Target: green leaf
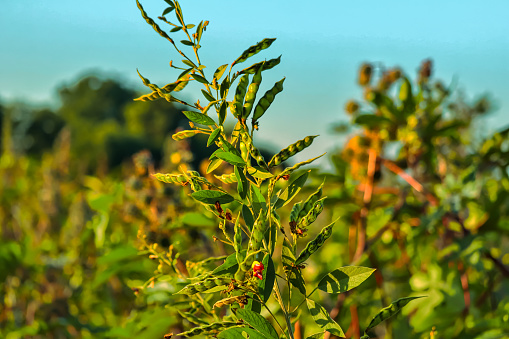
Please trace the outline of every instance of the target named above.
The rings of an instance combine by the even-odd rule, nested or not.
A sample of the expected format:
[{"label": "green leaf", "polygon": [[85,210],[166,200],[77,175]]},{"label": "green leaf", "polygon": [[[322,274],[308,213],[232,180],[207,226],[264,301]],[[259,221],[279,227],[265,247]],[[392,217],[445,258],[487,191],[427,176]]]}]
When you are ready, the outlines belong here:
[{"label": "green leaf", "polygon": [[244,166],[246,165],[243,159],[239,156],[235,154],[228,152],[220,151],[216,153],[215,152],[215,156],[220,159],[229,163],[235,166]]},{"label": "green leaf", "polygon": [[210,161],[207,168],[206,173],[208,174],[212,172],[220,166],[223,161],[220,159],[216,158],[211,160]]},{"label": "green leaf", "polygon": [[210,135],[207,142],[207,147],[208,147],[217,140],[221,131],[221,127],[219,127],[215,129]]},{"label": "green leaf", "polygon": [[169,31],[172,33],[174,33],[179,31],[183,28],[180,26],[178,26],[173,28]]},{"label": "green leaf", "polygon": [[247,195],[248,191],[249,188],[248,183],[243,171],[237,166],[235,166],[234,169],[235,176],[237,177],[237,190],[241,199],[245,199]]},{"label": "green leaf", "polygon": [[250,57],[258,53],[262,50],[267,48],[277,39],[273,38],[271,39],[268,38],[264,39],[255,45],[251,46],[241,54],[241,56],[236,59],[232,64],[233,65],[243,62],[249,58]]},{"label": "green leaf", "polygon": [[216,224],[214,221],[206,217],[203,213],[194,212],[191,212],[184,214],[181,220],[184,224],[197,227],[200,226],[215,226]]},{"label": "green leaf", "polygon": [[323,337],[325,333],[326,332],[320,332],[318,333],[317,333],[310,335],[307,337],[305,338],[308,339],[318,339],[323,338]]},{"label": "green leaf", "polygon": [[186,65],[193,68],[197,68],[195,64],[189,60],[185,59],[183,59],[182,62]]},{"label": "green leaf", "polygon": [[182,79],[183,78],[189,74],[193,69],[194,68],[190,68],[185,70],[178,76],[178,80]]},{"label": "green leaf", "polygon": [[208,116],[201,113],[190,111],[183,111],[184,115],[190,120],[195,123],[209,126],[215,124],[214,120]]},{"label": "green leaf", "polygon": [[238,309],[236,314],[238,318],[244,320],[244,322],[251,326],[259,332],[266,338],[270,338],[277,339],[279,338],[277,333],[273,326],[262,316],[254,312],[243,309]]},{"label": "green leaf", "polygon": [[310,171],[307,171],[301,175],[293,181],[291,183],[279,196],[277,200],[274,205],[274,208],[277,209],[282,207],[289,203],[298,193],[301,189],[305,183],[308,177]]},{"label": "green leaf", "polygon": [[365,333],[372,328],[376,326],[382,322],[398,313],[399,311],[411,301],[416,299],[423,298],[423,295],[418,297],[411,297],[401,298],[393,302],[388,306],[380,310],[371,321],[365,330]]},{"label": "green leaf", "polygon": [[393,122],[389,119],[385,117],[371,114],[362,114],[357,117],[354,121],[354,123],[361,125],[363,125],[369,127],[378,127],[392,123]]},{"label": "green leaf", "polygon": [[[234,275],[238,268],[238,265],[236,257],[236,253],[233,253],[226,258],[223,264],[217,267],[212,273],[212,275],[218,276],[225,275]],[[248,250],[244,250],[240,253],[244,253],[244,257]]]},{"label": "green leaf", "polygon": [[171,13],[174,9],[174,7],[169,7],[167,8],[163,11],[162,16],[167,15],[165,14]]},{"label": "green leaf", "polygon": [[202,190],[200,191],[194,192],[190,195],[195,199],[206,204],[213,204],[217,201],[222,204],[229,203],[235,200],[234,199],[231,195],[220,191],[206,190]]},{"label": "green leaf", "polygon": [[209,84],[209,83],[205,78],[200,75],[196,74],[191,74],[191,78],[192,77],[197,81],[204,84]]},{"label": "green leaf", "polygon": [[219,121],[219,125],[223,125],[224,122],[226,118],[227,112],[227,105],[226,101],[223,101],[219,109],[218,113]]},{"label": "green leaf", "polygon": [[206,91],[202,89],[201,90],[201,91],[204,96],[207,100],[211,102],[216,101],[216,99],[210,94]]},{"label": "green leaf", "polygon": [[259,281],[258,288],[259,286],[259,292],[263,297],[263,302],[267,302],[271,295],[273,290],[276,276],[275,268],[270,254],[266,253],[262,261],[265,268],[265,271],[263,276],[263,280]]},{"label": "green leaf", "polygon": [[217,337],[219,339],[237,339],[241,338],[258,339],[267,339],[267,338],[255,330],[248,327],[233,327],[229,329],[221,332],[220,332]]},{"label": "green leaf", "polygon": [[346,337],[343,331],[339,325],[332,319],[327,311],[319,304],[310,299],[306,299],[307,305],[311,315],[314,320],[322,329],[331,333],[339,337]]},{"label": "green leaf", "polygon": [[342,293],[350,290],[358,286],[368,278],[375,270],[371,268],[355,266],[346,266],[335,270],[323,277],[318,284],[318,289],[319,289],[328,293]]},{"label": "green leaf", "polygon": [[194,45],[191,41],[185,40],[181,40],[180,42],[185,45],[188,46],[194,46]]},{"label": "green leaf", "polygon": [[254,225],[254,221],[255,221],[250,209],[245,205],[243,205],[242,208],[242,216],[246,224],[247,227],[248,225],[249,230],[253,230],[252,229]]},{"label": "green leaf", "polygon": [[262,168],[258,166],[254,166],[256,167],[247,167],[247,170],[249,174],[255,178],[262,179],[272,178],[273,176],[273,174]]},{"label": "green leaf", "polygon": [[215,79],[219,80],[221,78],[225,71],[228,65],[229,64],[226,64],[219,66],[215,72],[213,76]]},{"label": "green leaf", "polygon": [[193,24],[188,24],[187,26],[186,24],[186,29],[191,29],[195,27],[195,25]]},{"label": "green leaf", "polygon": [[196,30],[196,41],[199,43],[200,42],[203,31],[203,21],[201,21],[198,26]]}]

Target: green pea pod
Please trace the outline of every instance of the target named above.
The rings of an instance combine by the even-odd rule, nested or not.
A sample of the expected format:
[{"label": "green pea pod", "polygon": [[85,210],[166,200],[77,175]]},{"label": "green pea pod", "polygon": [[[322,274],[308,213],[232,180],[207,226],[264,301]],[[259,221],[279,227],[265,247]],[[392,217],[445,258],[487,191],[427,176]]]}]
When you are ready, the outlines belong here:
[{"label": "green pea pod", "polygon": [[256,161],[259,166],[268,171],[268,166],[263,157],[257,148],[251,143],[250,146],[250,153],[251,155]]},{"label": "green pea pod", "polygon": [[214,175],[217,179],[226,184],[231,184],[237,182],[237,179],[234,172],[229,174],[224,174],[220,176],[216,175]]},{"label": "green pea pod", "polygon": [[250,241],[248,247],[248,254],[250,254],[259,250],[262,244],[262,243],[266,229],[266,222],[265,217],[263,211],[261,211],[258,217],[255,221],[251,235]]},{"label": "green pea pod", "polygon": [[311,209],[307,212],[305,216],[300,219],[299,220],[296,226],[296,227],[302,231],[308,230],[307,229],[307,227],[315,221],[320,213],[323,211],[324,204],[323,203],[325,197],[314,203]]},{"label": "green pea pod", "polygon": [[266,61],[259,62],[241,71],[239,74],[255,74],[258,70],[263,64],[263,71],[271,69],[279,64],[281,60],[281,55],[277,58]]},{"label": "green pea pod", "polygon": [[175,294],[180,294],[193,295],[197,293],[205,291],[218,286],[228,286],[231,282],[231,278],[223,277],[212,277],[186,286]]},{"label": "green pea pod", "polygon": [[416,297],[411,297],[401,298],[393,302],[388,306],[380,310],[376,316],[372,319],[370,323],[365,330],[365,335],[361,338],[369,338],[369,335],[366,334],[367,331],[376,326],[387,319],[395,315],[405,306],[411,301],[416,299],[423,298],[423,296]]},{"label": "green pea pod", "polygon": [[139,2],[140,1],[136,0],[137,6],[141,12],[142,16],[148,24],[152,26],[155,31],[161,36],[167,39],[170,43],[174,44],[174,42],[167,34],[167,33],[162,30],[147,14],[144,10],[142,6]]},{"label": "green pea pod", "polygon": [[269,168],[280,164],[285,161],[292,156],[310,146],[317,135],[313,136],[307,136],[306,138],[302,139],[282,150],[272,157],[268,164]]},{"label": "green pea pod", "polygon": [[234,227],[234,233],[235,231],[234,240],[234,248],[236,252],[236,258],[238,263],[244,261],[245,257],[243,254],[242,249],[242,230],[240,224],[240,212],[236,220]]},{"label": "green pea pod", "polygon": [[217,322],[209,325],[206,325],[199,327],[194,328],[191,330],[177,334],[177,336],[190,337],[202,334],[203,335],[212,335],[217,334],[223,330],[232,327],[241,325],[244,323],[236,322]]},{"label": "green pea pod", "polygon": [[312,208],[316,201],[322,197],[323,188],[325,181],[322,182],[322,183],[315,192],[310,195],[303,204],[301,208],[301,210],[298,216],[297,215],[297,220],[299,220],[305,216]]},{"label": "green pea pod", "polygon": [[254,110],[253,120],[253,124],[255,124],[270,106],[274,100],[276,95],[283,90],[283,85],[285,78],[284,78],[278,82],[260,98]]},{"label": "green pea pod", "polygon": [[261,73],[263,69],[263,64],[262,66],[258,68],[258,70],[253,77],[252,81],[248,88],[245,99],[245,101],[242,114],[242,119],[245,120],[248,118],[251,112],[260,84],[262,80],[262,78]]},{"label": "green pea pod", "polygon": [[317,251],[332,234],[332,229],[337,220],[336,220],[322,229],[320,233],[313,240],[308,243],[303,251],[299,255],[295,262],[295,265],[299,265],[306,261],[312,254]]},{"label": "green pea pod", "polygon": [[238,118],[238,117],[242,115],[242,107],[246,93],[247,88],[249,80],[249,75],[246,74],[240,78],[239,82],[237,86],[236,91],[232,105],[230,108],[231,109],[234,116]]},{"label": "green pea pod", "polygon": [[[168,84],[161,88],[159,89],[165,93],[170,93],[174,91],[179,91],[185,87],[188,83],[188,80],[179,80],[175,82]],[[134,99],[134,101],[153,101],[162,98],[158,91],[153,91],[152,93],[140,96],[140,97]]]},{"label": "green pea pod", "polygon": [[241,56],[236,59],[232,64],[232,66],[239,63],[243,62],[249,58],[250,57],[269,47],[276,39],[274,38],[268,38],[264,39],[255,45],[251,46],[241,54]]},{"label": "green pea pod", "polygon": [[195,171],[189,171],[185,173],[187,174],[186,175],[180,174],[169,174],[157,173],[152,175],[158,180],[167,183],[181,184],[188,181],[188,177],[191,178],[195,178],[200,177],[199,173]]},{"label": "green pea pod", "polygon": [[183,140],[184,139],[189,138],[196,135],[197,134],[202,133],[201,131],[197,130],[185,130],[176,133],[172,135],[172,138],[177,141]]},{"label": "green pea pod", "polygon": [[213,306],[214,310],[216,308],[220,308],[224,306],[230,305],[236,303],[243,304],[247,304],[248,298],[246,295],[241,295],[239,296],[227,297],[216,302]]}]

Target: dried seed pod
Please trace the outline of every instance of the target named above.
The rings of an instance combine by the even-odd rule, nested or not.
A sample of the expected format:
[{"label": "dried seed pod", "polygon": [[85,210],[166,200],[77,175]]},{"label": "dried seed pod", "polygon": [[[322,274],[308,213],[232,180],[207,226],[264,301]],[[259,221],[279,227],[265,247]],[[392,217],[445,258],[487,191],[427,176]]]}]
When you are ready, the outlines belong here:
[{"label": "dried seed pod", "polygon": [[178,292],[177,294],[193,295],[199,292],[203,292],[209,289],[213,288],[217,286],[225,286],[231,284],[231,278],[223,277],[211,277],[199,282],[188,285]]},{"label": "dried seed pod", "polygon": [[240,322],[218,322],[216,323],[212,323],[212,324],[194,328],[191,330],[177,334],[179,336],[190,337],[202,334],[205,335],[209,334],[210,335],[216,334],[227,328],[242,325],[242,323]]},{"label": "dried seed pod", "polygon": [[330,237],[332,233],[332,229],[334,225],[337,220],[322,229],[320,233],[316,236],[314,240],[310,241],[305,248],[300,254],[296,260],[294,265],[299,265],[306,261],[313,253],[323,245],[326,240]]},{"label": "dried seed pod", "polygon": [[232,103],[230,107],[230,111],[231,110],[233,115],[237,118],[242,115],[242,107],[246,93],[247,88],[249,80],[249,75],[247,74],[240,78],[239,82],[237,86],[236,91],[233,102]]},{"label": "dried seed pod", "polygon": [[253,125],[257,123],[258,119],[262,116],[272,103],[274,100],[275,96],[283,90],[283,83],[285,79],[284,78],[278,82],[260,98],[255,108],[254,113],[252,120],[253,120]]},{"label": "dried seed pod", "polygon": [[213,306],[213,308],[219,308],[224,306],[233,304],[238,303],[242,305],[246,305],[248,301],[248,297],[245,295],[239,295],[241,296],[236,296],[225,298],[216,302]]},{"label": "dried seed pod", "polygon": [[371,64],[367,63],[363,63],[361,66],[359,73],[359,77],[358,81],[359,85],[364,86],[368,85],[369,84],[371,80],[372,70],[373,69]]},{"label": "dried seed pod", "polygon": [[316,135],[314,136],[308,136],[305,138],[296,142],[296,143],[290,145],[275,155],[273,157],[268,164],[269,167],[277,166],[292,156],[301,151],[312,144],[313,140],[318,136]]}]

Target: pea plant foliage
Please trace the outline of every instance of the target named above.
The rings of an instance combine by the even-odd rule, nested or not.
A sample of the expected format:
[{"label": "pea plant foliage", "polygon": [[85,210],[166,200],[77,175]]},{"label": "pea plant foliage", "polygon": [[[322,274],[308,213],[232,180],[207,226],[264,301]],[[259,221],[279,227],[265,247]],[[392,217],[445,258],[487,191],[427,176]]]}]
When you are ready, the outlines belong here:
[{"label": "pea plant foliage", "polygon": [[[205,335],[221,338],[296,338],[294,323],[305,313],[314,320],[321,331],[307,337],[320,338],[326,332],[345,338],[343,330],[322,305],[312,298],[316,290],[332,294],[342,293],[357,287],[373,273],[374,269],[356,266],[341,267],[327,274],[312,288],[308,287],[302,274],[309,258],[323,247],[334,230],[335,219],[318,225],[324,218],[317,219],[323,210],[326,197],[322,196],[323,183],[303,201],[294,203],[294,199],[305,185],[309,172],[296,171],[324,155],[318,156],[285,168],[283,162],[310,146],[317,136],[308,136],[292,143],[269,159],[264,159],[255,142],[259,122],[283,88],[284,78],[277,82],[264,93],[258,93],[264,74],[280,64],[281,56],[257,62],[246,67],[246,63],[254,56],[270,47],[276,39],[266,38],[246,49],[232,62],[219,65],[212,74],[200,58],[201,40],[209,21],[201,21],[196,25],[185,22],[179,1],[165,0],[168,6],[160,17],[160,25],[149,16],[137,0],[137,5],[147,23],[174,47],[181,61],[169,63],[179,74],[175,81],[159,87],[138,71],[143,83],[152,91],[135,100],[146,101],[162,99],[186,106],[187,110],[183,112],[189,120],[189,129],[178,131],[172,138],[179,141],[201,134],[209,136],[205,146],[215,148],[204,174],[183,169],[176,173],[156,173],[153,177],[165,183],[190,187],[189,199],[193,199],[216,218],[218,227],[216,237],[227,251],[224,262],[211,270],[203,270],[185,277],[184,285],[176,294],[189,300],[190,308],[179,313],[195,326],[175,334],[169,333],[165,337]],[[188,103],[179,97],[179,92],[192,82],[201,84],[202,102]],[[371,325],[375,325],[399,310],[403,303],[399,302],[377,315]],[[237,123],[230,134],[225,127],[225,120],[230,113]],[[289,215],[289,223],[283,223],[280,215]],[[292,293],[300,295],[300,302],[293,302]],[[308,230],[312,229],[316,237],[308,237]],[[216,173],[219,168],[228,173]],[[218,181],[210,180],[212,173]],[[175,274],[179,275],[178,268],[174,268]]]}]

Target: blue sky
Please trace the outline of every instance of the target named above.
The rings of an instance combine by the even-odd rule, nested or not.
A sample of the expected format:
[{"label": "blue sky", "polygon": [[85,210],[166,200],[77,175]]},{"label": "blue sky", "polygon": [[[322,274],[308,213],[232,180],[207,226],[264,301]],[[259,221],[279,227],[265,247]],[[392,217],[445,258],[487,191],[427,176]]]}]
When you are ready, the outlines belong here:
[{"label": "blue sky", "polygon": [[[282,55],[282,63],[263,78],[266,88],[285,76],[285,91],[279,95],[271,109],[261,121],[260,137],[264,142],[280,147],[308,135],[321,134],[307,155],[329,149],[338,143],[328,132],[332,123],[345,118],[342,105],[350,98],[359,98],[362,92],[355,84],[357,68],[362,61],[381,62],[388,67],[399,65],[413,77],[422,59],[430,57],[434,60],[436,76],[449,84],[454,77],[470,99],[489,92],[499,110],[485,122],[485,128],[490,129],[509,123],[509,1],[331,1],[259,1],[255,2],[195,0],[181,0],[186,22],[197,23],[202,19],[210,20],[210,24],[202,40],[201,58],[211,74],[219,64],[230,63],[247,47],[266,37],[276,37],[277,41],[252,62]],[[178,74],[168,66],[168,61],[181,59],[167,42],[156,34],[141,18],[134,0],[93,0],[81,1],[59,0],[34,1],[22,0],[3,0],[0,16],[0,100],[27,100],[43,103],[55,102],[54,90],[57,85],[74,80],[80,72],[92,69],[101,70],[117,76],[128,84],[139,86],[136,68],[152,81],[161,84],[173,81]],[[161,14],[166,5],[163,0],[146,0],[141,2],[153,19]]]}]

